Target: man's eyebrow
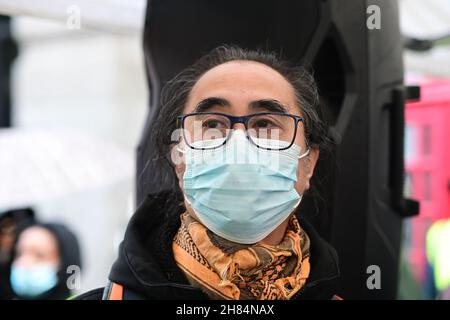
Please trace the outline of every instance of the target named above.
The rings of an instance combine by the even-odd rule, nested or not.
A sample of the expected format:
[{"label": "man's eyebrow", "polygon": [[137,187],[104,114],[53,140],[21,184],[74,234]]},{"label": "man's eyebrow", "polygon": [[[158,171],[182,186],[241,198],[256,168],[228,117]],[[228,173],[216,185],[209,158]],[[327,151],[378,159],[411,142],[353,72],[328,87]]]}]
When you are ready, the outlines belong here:
[{"label": "man's eyebrow", "polygon": [[251,109],[256,109],[260,110],[261,109],[265,109],[270,112],[275,112],[288,113],[288,108],[285,106],[280,102],[276,100],[268,99],[263,99],[259,100],[253,101],[249,104]]},{"label": "man's eyebrow", "polygon": [[[262,99],[253,101],[249,105],[250,109],[257,110],[262,110],[260,109],[266,110],[270,112],[275,112],[288,113],[288,108],[281,103],[277,100],[271,99]],[[217,106],[229,107],[231,104],[228,100],[218,97],[209,97],[200,101],[195,107],[194,112],[208,112],[212,107]]]},{"label": "man's eyebrow", "polygon": [[226,107],[230,106],[230,102],[227,100],[223,98],[217,97],[209,97],[200,101],[197,105],[194,110],[194,112],[206,112],[210,109],[215,106],[221,106]]}]

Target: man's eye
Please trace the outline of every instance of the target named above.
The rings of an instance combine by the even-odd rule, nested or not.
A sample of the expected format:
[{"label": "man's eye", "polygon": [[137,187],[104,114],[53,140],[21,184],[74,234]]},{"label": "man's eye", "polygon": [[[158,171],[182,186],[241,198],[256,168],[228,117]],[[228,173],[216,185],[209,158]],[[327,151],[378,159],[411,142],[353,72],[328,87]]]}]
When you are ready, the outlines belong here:
[{"label": "man's eye", "polygon": [[272,124],[269,121],[265,120],[258,120],[255,124],[256,127],[261,128],[265,128],[270,126]]},{"label": "man's eye", "polygon": [[221,127],[221,123],[219,121],[213,120],[208,120],[210,121],[205,121],[203,125],[205,127],[212,129],[216,128]]}]

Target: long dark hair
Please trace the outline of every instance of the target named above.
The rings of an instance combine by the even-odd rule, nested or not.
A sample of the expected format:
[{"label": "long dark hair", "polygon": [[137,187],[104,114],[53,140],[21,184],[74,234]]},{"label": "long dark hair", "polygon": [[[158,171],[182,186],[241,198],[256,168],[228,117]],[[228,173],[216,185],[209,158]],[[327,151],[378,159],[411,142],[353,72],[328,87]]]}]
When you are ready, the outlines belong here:
[{"label": "long dark hair", "polygon": [[[328,150],[330,140],[327,133],[328,128],[323,119],[318,89],[313,76],[305,66],[291,63],[274,53],[261,50],[249,50],[234,46],[224,45],[214,49],[202,57],[195,63],[178,74],[163,87],[161,94],[161,105],[155,120],[150,138],[153,146],[157,148],[157,157],[148,161],[155,161],[155,167],[161,169],[153,173],[161,176],[155,181],[171,181],[171,191],[165,195],[165,202],[163,209],[166,215],[164,222],[165,237],[172,237],[179,224],[179,216],[183,209],[183,198],[171,159],[172,134],[177,128],[176,117],[181,115],[192,89],[202,75],[213,68],[227,62],[236,61],[252,61],[261,63],[270,67],[281,74],[294,88],[298,105],[305,120],[305,139],[310,147],[320,149],[321,153]],[[170,243],[170,241],[163,241],[163,243]]]}]

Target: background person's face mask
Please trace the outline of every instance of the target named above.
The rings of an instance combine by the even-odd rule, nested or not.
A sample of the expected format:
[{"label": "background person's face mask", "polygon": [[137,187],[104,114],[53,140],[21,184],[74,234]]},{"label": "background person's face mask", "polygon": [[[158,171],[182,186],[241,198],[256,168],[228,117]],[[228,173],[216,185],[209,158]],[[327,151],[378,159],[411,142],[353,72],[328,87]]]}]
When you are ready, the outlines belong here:
[{"label": "background person's face mask", "polygon": [[[191,206],[199,219],[207,228],[219,236],[234,242],[246,244],[255,243],[265,238],[285,220],[300,202],[302,197],[297,192],[294,187],[297,177],[298,160],[308,154],[309,150],[301,156],[301,148],[294,144],[288,149],[280,151],[260,149],[249,141],[242,130],[234,130],[230,140],[222,147],[211,150],[196,150],[186,146],[185,153],[186,169],[183,178],[184,193],[187,201]],[[287,142],[270,139],[269,143],[274,146],[288,146]],[[204,146],[209,141],[200,141],[198,147]]]},{"label": "background person's face mask", "polygon": [[11,274],[10,279],[12,288],[17,295],[26,298],[34,298],[48,291],[56,286],[58,281],[57,272],[56,268],[50,264],[43,263],[28,268],[13,265],[11,269]]}]

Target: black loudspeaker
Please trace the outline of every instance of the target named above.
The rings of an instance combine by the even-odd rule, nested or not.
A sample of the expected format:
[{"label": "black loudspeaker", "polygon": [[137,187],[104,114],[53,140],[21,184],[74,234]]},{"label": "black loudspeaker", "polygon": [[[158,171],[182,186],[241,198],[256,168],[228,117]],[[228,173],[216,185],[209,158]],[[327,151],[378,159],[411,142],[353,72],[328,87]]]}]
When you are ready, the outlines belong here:
[{"label": "black loudspeaker", "polygon": [[[341,281],[338,293],[346,299],[395,299],[397,286],[402,218],[417,211],[416,203],[403,199],[403,113],[406,91],[403,86],[402,42],[398,22],[398,6],[396,1],[388,0],[373,1],[355,0],[250,1],[172,0],[149,0],[144,35],[144,46],[150,91],[149,112],[144,131],[137,152],[137,205],[149,194],[154,194],[168,189],[170,184],[154,173],[160,170],[151,163],[155,149],[148,138],[154,117],[158,112],[160,90],[164,83],[203,54],[220,44],[235,44],[248,48],[266,48],[282,54],[295,62],[308,61],[312,64],[331,126],[330,132],[336,143],[331,156],[320,160],[316,172],[320,181],[318,188],[323,201],[318,203],[306,195],[301,209],[311,214],[310,218],[321,234],[333,244],[339,253],[341,270]],[[371,14],[366,11],[371,4],[379,8],[381,28],[372,30],[367,27],[367,20]]]}]

